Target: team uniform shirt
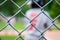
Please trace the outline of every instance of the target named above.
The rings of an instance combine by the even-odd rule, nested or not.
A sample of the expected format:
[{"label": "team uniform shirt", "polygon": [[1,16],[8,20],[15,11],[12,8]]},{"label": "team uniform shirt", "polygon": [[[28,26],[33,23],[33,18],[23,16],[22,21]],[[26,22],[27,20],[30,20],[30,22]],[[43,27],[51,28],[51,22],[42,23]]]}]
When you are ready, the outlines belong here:
[{"label": "team uniform shirt", "polygon": [[[27,31],[27,35],[26,35],[24,40],[39,40],[41,34],[47,27],[51,25],[52,21],[46,15],[48,15],[49,16],[48,13],[45,10],[44,13],[42,13],[41,9],[38,8],[35,8],[35,9],[31,9],[26,12],[26,17],[28,17],[29,19],[31,19],[29,20],[27,18],[25,20],[26,21],[26,27],[30,27],[26,30]],[[37,31],[34,27],[36,27],[38,29]],[[32,20],[32,22],[30,23],[30,20]],[[45,16],[44,13],[46,14]],[[31,24],[33,24],[31,25]],[[32,25],[34,25],[32,26]],[[35,26],[33,27],[33,26]],[[40,30],[38,31],[38,30]],[[41,31],[39,32],[39,31]],[[37,15],[38,15],[38,16]],[[37,16],[37,17],[36,16]],[[30,25],[30,26],[29,26]],[[41,32],[41,33],[40,33]]]}]

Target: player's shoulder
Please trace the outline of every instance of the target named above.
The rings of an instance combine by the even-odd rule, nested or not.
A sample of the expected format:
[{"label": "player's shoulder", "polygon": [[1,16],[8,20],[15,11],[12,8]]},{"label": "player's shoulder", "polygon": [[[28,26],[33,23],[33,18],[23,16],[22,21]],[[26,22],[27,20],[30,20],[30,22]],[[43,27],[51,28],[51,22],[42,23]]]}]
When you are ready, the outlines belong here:
[{"label": "player's shoulder", "polygon": [[30,12],[34,9],[30,9],[26,11],[26,13]]},{"label": "player's shoulder", "polygon": [[42,11],[38,8],[35,8],[27,10],[26,14],[27,13],[36,12],[38,12]]}]

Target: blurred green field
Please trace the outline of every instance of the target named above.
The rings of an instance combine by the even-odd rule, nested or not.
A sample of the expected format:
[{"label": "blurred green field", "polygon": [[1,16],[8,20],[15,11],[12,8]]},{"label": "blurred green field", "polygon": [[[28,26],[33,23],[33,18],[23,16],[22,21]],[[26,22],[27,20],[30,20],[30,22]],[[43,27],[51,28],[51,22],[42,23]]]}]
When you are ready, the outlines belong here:
[{"label": "blurred green field", "polygon": [[0,36],[0,39],[3,40],[13,40],[17,37],[15,36]]},{"label": "blurred green field", "polygon": [[[24,23],[20,23],[18,22],[14,24],[14,27],[18,30],[23,30],[25,28]],[[4,27],[6,24],[7,23],[1,22],[0,23],[0,29]]]},{"label": "blurred green field", "polygon": [[[16,36],[0,36],[0,39],[3,40],[14,40],[18,37]],[[18,40],[22,40],[20,37]]]},{"label": "blurred green field", "polygon": [[14,26],[15,28],[19,30],[23,30],[25,27],[23,22],[21,23],[17,22]]}]

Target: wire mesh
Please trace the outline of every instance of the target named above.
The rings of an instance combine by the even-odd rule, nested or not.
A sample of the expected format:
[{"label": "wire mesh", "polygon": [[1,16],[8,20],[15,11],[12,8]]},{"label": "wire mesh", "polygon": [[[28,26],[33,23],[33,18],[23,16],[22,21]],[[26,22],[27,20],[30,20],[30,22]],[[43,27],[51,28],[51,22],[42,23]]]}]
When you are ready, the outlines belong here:
[{"label": "wire mesh", "polygon": [[[4,27],[0,29],[0,32],[4,30],[9,24],[11,27],[12,28],[18,33],[18,37],[14,40],[18,40],[20,38],[23,40],[25,39],[20,35],[24,32],[24,31],[28,29],[29,27],[26,28],[20,32],[15,28],[14,27],[14,26],[10,24],[10,20],[14,18],[17,14],[19,14],[20,11],[23,16],[24,14],[24,17],[28,19],[30,21],[30,25],[28,25],[28,26],[32,25],[36,30],[41,33],[41,35],[40,34],[41,38],[39,40],[42,38],[46,40],[48,40],[42,35],[43,34],[50,28],[54,25],[59,31],[60,29],[54,22],[59,18],[60,18],[60,14],[54,19],[53,20],[47,15],[46,15],[42,9],[43,9],[47,6],[52,2],[55,1],[60,7],[60,3],[56,0],[51,0],[42,7],[34,0],[33,0],[40,8],[42,12],[40,13],[35,17],[31,20],[27,17],[26,17],[24,13],[23,14],[21,7],[22,9],[24,5],[25,6],[30,0],[25,0],[27,1],[20,6],[15,2],[13,1],[15,0],[10,0],[12,3],[13,4],[17,7],[18,7],[19,10],[8,20],[6,16],[0,13],[0,17],[1,15],[7,22],[7,23]],[[35,27],[34,27],[35,26],[31,24],[32,21],[41,14],[42,13],[46,16],[51,20],[53,24],[52,24],[48,27],[42,32],[41,32]],[[0,6],[1,6],[7,2],[7,0],[4,0],[1,4],[0,2]],[[1,40],[1,39],[0,38],[0,40]]]}]

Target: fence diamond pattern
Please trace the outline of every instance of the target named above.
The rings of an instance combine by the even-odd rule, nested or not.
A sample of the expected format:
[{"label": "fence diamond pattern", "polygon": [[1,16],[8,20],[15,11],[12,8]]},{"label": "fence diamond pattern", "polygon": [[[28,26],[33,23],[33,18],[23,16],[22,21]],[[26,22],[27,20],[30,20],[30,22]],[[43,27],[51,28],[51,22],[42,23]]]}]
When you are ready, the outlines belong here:
[{"label": "fence diamond pattern", "polygon": [[[20,32],[15,28],[14,27],[14,26],[10,24],[10,20],[14,18],[18,13],[19,15],[19,11],[22,15],[24,15],[24,17],[26,17],[30,22],[31,24],[32,21],[33,20],[40,15],[41,14],[39,14],[31,20],[27,17],[23,14],[25,13],[23,13],[21,8],[27,4],[30,0],[25,0],[27,1],[20,6],[15,2],[13,1],[15,0],[10,0],[12,3],[13,4],[20,9],[8,20],[6,16],[0,13],[0,17],[1,15],[7,22],[7,23],[1,30],[0,28],[0,33],[2,31],[9,25],[18,33],[18,37],[15,39],[18,40],[20,38],[23,40],[25,39],[20,35],[24,32],[24,31],[28,29],[28,27],[23,30]],[[46,15],[42,9],[43,9],[47,6],[53,1],[55,1],[60,7],[60,3],[56,0],[51,0],[42,7],[38,4],[37,3],[37,2],[33,0],[41,9],[41,10],[43,13],[45,15],[51,20],[53,24],[52,24],[43,31],[42,33],[35,27],[33,26],[35,25],[30,24],[29,26],[32,25],[36,30],[41,33],[41,37],[39,40],[42,38],[45,38],[43,39],[47,40],[42,34],[44,34],[48,29],[54,25],[59,31],[60,29],[54,22],[59,18],[60,18],[60,14],[54,19],[53,20],[48,16]],[[1,6],[7,2],[7,0],[4,0],[4,1],[0,3],[0,7]]]}]

